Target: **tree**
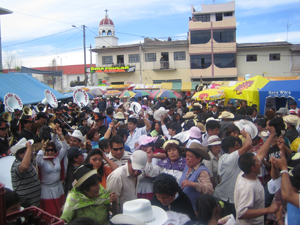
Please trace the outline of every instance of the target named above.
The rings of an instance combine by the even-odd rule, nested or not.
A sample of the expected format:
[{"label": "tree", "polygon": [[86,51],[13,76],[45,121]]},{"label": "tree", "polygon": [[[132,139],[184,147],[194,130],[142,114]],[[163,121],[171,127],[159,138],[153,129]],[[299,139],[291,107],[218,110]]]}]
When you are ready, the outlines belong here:
[{"label": "tree", "polygon": [[14,70],[20,71],[20,69],[22,65],[22,60],[17,58],[17,57],[16,53],[12,52],[8,52],[7,51],[5,61],[4,63],[5,67],[9,70],[11,70],[16,69]]}]

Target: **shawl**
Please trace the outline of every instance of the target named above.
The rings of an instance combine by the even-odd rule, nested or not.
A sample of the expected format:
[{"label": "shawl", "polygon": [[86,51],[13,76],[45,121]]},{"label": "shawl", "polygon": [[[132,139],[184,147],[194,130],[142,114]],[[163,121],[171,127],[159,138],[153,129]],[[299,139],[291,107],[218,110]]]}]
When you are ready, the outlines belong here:
[{"label": "shawl", "polygon": [[186,166],[186,159],[181,156],[180,156],[178,160],[172,163],[170,159],[168,158],[167,158],[163,160],[158,163],[158,166],[162,167],[166,169],[171,169],[176,170],[183,171],[185,166]]}]

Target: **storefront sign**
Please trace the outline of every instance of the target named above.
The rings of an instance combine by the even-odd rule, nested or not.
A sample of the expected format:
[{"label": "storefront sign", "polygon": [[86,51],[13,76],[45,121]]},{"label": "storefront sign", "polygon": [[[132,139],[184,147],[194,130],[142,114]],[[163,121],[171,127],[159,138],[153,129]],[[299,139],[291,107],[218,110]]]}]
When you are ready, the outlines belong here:
[{"label": "storefront sign", "polygon": [[135,66],[126,66],[122,67],[91,67],[90,70],[91,73],[118,73],[131,72],[135,72]]}]

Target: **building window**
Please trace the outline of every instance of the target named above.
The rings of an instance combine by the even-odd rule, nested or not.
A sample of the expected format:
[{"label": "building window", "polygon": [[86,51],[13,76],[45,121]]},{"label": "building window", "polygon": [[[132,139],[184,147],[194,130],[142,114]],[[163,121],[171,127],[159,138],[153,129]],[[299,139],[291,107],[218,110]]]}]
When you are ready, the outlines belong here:
[{"label": "building window", "polygon": [[103,65],[108,64],[112,64],[113,62],[113,57],[111,56],[102,56],[102,63]]},{"label": "building window", "polygon": [[204,44],[209,42],[211,38],[211,31],[209,30],[206,30],[202,31],[193,31],[189,32],[191,33],[191,44]]},{"label": "building window", "polygon": [[235,40],[236,35],[235,33],[235,29],[221,29],[219,30],[214,30],[213,33],[213,37],[216,42],[220,43],[224,43],[235,42],[236,38]]},{"label": "building window", "polygon": [[190,56],[191,64],[191,69],[204,69],[210,67],[212,63],[212,59],[211,55],[192,55]]},{"label": "building window", "polygon": [[130,55],[129,56],[129,63],[139,63],[140,61],[140,55],[138,54],[132,54]]},{"label": "building window", "polygon": [[216,16],[216,21],[222,21],[223,19],[223,14],[221,13],[217,13]]},{"label": "building window", "polygon": [[236,54],[234,53],[226,53],[224,54],[214,54],[214,63],[217,67],[222,68],[232,68],[236,67]]},{"label": "building window", "polygon": [[145,62],[155,62],[156,60],[156,53],[145,53]]},{"label": "building window", "polygon": [[226,12],[228,13],[224,13],[224,17],[229,17],[233,16],[233,12]]},{"label": "building window", "polygon": [[210,22],[210,14],[205,14],[201,15],[196,15],[193,17],[197,20],[196,21],[206,22]]},{"label": "building window", "polygon": [[257,55],[247,55],[246,57],[246,61],[249,62],[257,61]]},{"label": "building window", "polygon": [[280,53],[275,53],[277,54],[269,54],[269,60],[272,61],[279,61],[280,59]]},{"label": "building window", "polygon": [[174,61],[182,60],[186,60],[186,52],[184,51],[180,52],[174,52]]}]

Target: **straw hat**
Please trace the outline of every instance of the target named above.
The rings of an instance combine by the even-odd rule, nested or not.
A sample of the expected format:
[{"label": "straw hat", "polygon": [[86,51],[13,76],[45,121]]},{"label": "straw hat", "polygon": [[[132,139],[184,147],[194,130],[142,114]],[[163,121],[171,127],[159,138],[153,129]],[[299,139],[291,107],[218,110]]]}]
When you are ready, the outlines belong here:
[{"label": "straw hat", "polygon": [[231,113],[227,111],[223,111],[219,117],[217,118],[222,119],[233,119],[234,118],[234,114]]},{"label": "straw hat", "polygon": [[298,116],[294,115],[288,115],[283,117],[284,122],[285,122],[291,125],[296,126],[299,124],[300,118]]},{"label": "straw hat", "polygon": [[118,112],[117,114],[116,112],[115,119],[125,119],[125,117],[123,113],[122,112]]},{"label": "straw hat", "polygon": [[183,116],[182,117],[182,118],[187,119],[194,118],[195,116],[196,115],[192,112],[188,112]]},{"label": "straw hat", "polygon": [[210,160],[210,157],[208,153],[208,149],[207,147],[200,144],[196,142],[194,142],[187,148],[182,148],[184,149],[188,151],[189,151],[199,154],[203,159]]},{"label": "straw hat", "polygon": [[83,144],[86,140],[85,136],[83,136],[81,132],[78,130],[74,130],[74,133],[73,131],[72,135],[69,136],[79,139],[79,141],[80,139]]},{"label": "straw hat", "polygon": [[222,141],[221,140],[217,135],[213,135],[208,138],[208,142],[207,146],[209,146],[220,145]]}]

